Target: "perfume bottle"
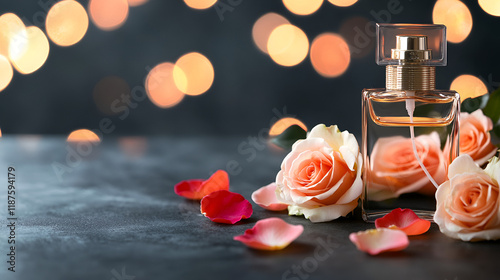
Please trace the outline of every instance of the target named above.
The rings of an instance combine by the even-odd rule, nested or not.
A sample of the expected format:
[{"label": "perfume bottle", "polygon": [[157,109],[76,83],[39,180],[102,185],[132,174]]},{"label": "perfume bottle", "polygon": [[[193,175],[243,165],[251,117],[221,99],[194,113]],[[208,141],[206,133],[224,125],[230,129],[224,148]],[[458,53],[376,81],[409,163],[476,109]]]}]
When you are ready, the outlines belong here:
[{"label": "perfume bottle", "polygon": [[410,208],[420,217],[432,221],[436,205],[434,194],[438,186],[447,180],[448,166],[454,158],[458,156],[459,147],[458,138],[459,133],[460,97],[456,91],[435,89],[435,66],[445,66],[447,61],[446,40],[446,29],[445,25],[377,24],[377,48],[376,55],[377,65],[386,65],[386,89],[364,89],[362,95],[362,150],[364,161],[363,179],[364,187],[362,198],[362,216],[365,221],[372,222],[396,208]]}]

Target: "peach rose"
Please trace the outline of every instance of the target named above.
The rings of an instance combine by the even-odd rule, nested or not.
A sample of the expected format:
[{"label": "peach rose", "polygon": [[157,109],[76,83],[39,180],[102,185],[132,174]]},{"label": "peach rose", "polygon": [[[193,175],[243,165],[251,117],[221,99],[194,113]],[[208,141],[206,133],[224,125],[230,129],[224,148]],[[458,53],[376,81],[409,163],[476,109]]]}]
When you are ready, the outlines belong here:
[{"label": "peach rose", "polygon": [[[402,194],[416,192],[428,195],[433,195],[436,189],[426,175],[420,166],[416,158],[414,153],[411,139],[400,136],[394,136],[392,137],[380,138],[375,144],[370,157],[370,169],[367,173],[367,192],[369,200],[380,201],[391,198],[399,197]],[[418,154],[422,162],[435,181],[439,184],[446,180],[446,166],[443,154],[440,148],[440,141],[438,133],[434,132],[428,135],[421,135],[415,138],[415,142]]]},{"label": "peach rose", "polygon": [[497,147],[491,143],[491,137],[489,131],[493,129],[493,124],[491,119],[483,114],[482,110],[478,109],[472,113],[460,113],[460,154],[469,154],[475,162],[480,166],[484,164],[492,157],[496,154]]},{"label": "peach rose", "polygon": [[289,205],[288,210],[290,215],[302,215],[314,222],[323,222],[332,220],[346,215],[357,207],[358,201],[362,191],[362,182],[361,178],[362,160],[358,144],[354,136],[346,131],[340,132],[337,126],[327,127],[320,123],[312,129],[306,139],[297,141],[293,146],[291,151],[284,159],[276,179],[276,193],[278,200]]},{"label": "peach rose", "polygon": [[500,204],[499,197],[500,163],[498,158],[494,157],[487,166],[485,170],[481,169],[473,160],[469,155],[465,154],[456,158],[449,167],[448,180],[439,187],[436,193],[437,205],[434,220],[439,227],[441,232],[450,237],[467,241],[490,240],[500,239]]}]

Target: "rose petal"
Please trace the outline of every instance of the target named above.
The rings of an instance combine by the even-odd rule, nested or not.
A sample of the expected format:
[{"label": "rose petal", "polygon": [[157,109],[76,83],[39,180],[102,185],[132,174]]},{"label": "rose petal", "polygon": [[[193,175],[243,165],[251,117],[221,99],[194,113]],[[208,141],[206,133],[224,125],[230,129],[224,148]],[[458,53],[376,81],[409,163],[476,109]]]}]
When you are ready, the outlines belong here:
[{"label": "rose petal", "polygon": [[428,231],[431,225],[430,221],[425,220],[420,218],[410,209],[404,209],[398,208],[393,210],[382,218],[376,219],[375,224],[376,228],[391,228],[395,227],[400,230],[404,231],[408,235],[417,235],[422,234]]},{"label": "rose petal", "polygon": [[249,201],[245,199],[242,195],[225,190],[222,190],[213,192],[206,196],[201,201],[201,213],[214,222],[230,224],[234,224],[242,219],[247,219],[252,215],[253,211],[252,206]]},{"label": "rose petal", "polygon": [[223,170],[218,170],[207,180],[198,179],[186,180],[180,182],[174,186],[174,190],[177,195],[182,196],[189,199],[197,200],[201,199],[212,192],[220,190],[229,190],[229,178],[227,172]]},{"label": "rose petal", "polygon": [[301,235],[304,229],[302,225],[291,225],[279,218],[268,218],[257,222],[253,228],[247,229],[243,235],[236,236],[232,239],[239,241],[252,248],[263,250],[279,250],[284,248]]},{"label": "rose petal", "polygon": [[204,180],[200,179],[193,179],[189,180],[185,180],[180,182],[174,186],[174,191],[177,195],[182,196],[186,198],[195,200],[200,199],[203,197],[199,198],[198,199],[199,193],[200,188],[201,190],[201,185],[203,184]]},{"label": "rose petal", "polygon": [[378,254],[382,252],[393,251],[399,251],[405,249],[409,245],[409,241],[407,235],[403,231],[399,230],[383,228],[378,228],[365,231],[361,231],[356,233],[351,233],[348,238],[356,245],[359,250],[366,252],[372,255]]},{"label": "rose petal", "polygon": [[254,202],[261,207],[268,210],[275,211],[281,211],[287,209],[288,205],[280,202],[276,196],[276,183],[272,183],[259,189],[253,192],[251,197]]}]

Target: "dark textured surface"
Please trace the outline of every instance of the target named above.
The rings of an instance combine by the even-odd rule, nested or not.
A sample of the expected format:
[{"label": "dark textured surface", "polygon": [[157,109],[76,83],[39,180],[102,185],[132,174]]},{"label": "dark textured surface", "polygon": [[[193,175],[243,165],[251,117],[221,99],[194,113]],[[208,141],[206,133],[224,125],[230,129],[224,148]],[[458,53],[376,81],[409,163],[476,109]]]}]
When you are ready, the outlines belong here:
[{"label": "dark textured surface", "polygon": [[[273,149],[255,150],[256,157],[238,153],[238,145],[247,140],[240,138],[227,139],[207,138],[134,138],[106,139],[82,160],[73,159],[72,166],[59,180],[52,167],[54,162],[66,164],[67,151],[77,147],[67,146],[63,138],[5,137],[0,141],[1,160],[0,205],[2,221],[0,241],[1,258],[0,279],[117,279],[402,279],[498,279],[500,250],[500,242],[467,243],[445,238],[434,224],[427,235],[411,238],[410,245],[405,251],[372,257],[356,250],[348,238],[349,233],[374,227],[361,221],[359,213],[329,223],[313,224],[300,217],[290,217],[283,213],[268,212],[255,205],[252,218],[233,226],[213,223],[199,213],[199,203],[188,201],[174,194],[173,185],[180,180],[192,178],[204,178],[217,169],[225,169],[229,161],[238,162],[242,172],[230,177],[232,190],[241,193],[249,200],[253,190],[274,180],[284,153]],[[275,252],[262,252],[249,249],[231,238],[236,235],[241,234],[258,220],[274,216],[279,217],[290,223],[304,225],[305,231],[297,240],[284,250]],[[16,232],[17,252],[16,273],[8,272],[6,261],[7,248],[6,209],[6,172],[8,165],[16,168],[18,191],[17,201],[19,222]]]}]

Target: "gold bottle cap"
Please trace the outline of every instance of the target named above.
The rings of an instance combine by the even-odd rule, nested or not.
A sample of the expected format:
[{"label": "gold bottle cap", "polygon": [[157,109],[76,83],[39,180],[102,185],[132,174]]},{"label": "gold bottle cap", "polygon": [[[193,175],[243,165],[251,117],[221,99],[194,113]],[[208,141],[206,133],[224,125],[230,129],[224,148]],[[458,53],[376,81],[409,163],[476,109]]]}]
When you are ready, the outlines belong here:
[{"label": "gold bottle cap", "polygon": [[391,58],[399,61],[399,65],[386,65],[386,88],[390,90],[431,90],[435,89],[435,67],[423,66],[423,62],[432,59],[431,50],[428,49],[427,36],[423,35],[396,35],[396,48],[391,50]]},{"label": "gold bottle cap", "polygon": [[[404,62],[418,62],[431,59],[431,50],[428,49],[427,36],[421,35],[396,35],[396,48],[391,50],[391,58],[394,59],[401,60]],[[403,62],[399,64],[404,64]]]}]

